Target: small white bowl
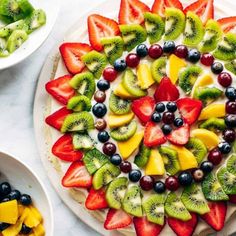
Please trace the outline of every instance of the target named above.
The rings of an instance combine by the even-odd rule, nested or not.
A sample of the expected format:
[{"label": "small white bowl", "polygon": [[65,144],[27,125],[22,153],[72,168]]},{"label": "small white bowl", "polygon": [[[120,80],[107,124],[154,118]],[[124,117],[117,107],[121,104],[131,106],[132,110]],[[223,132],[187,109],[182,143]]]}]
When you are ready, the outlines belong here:
[{"label": "small white bowl", "polygon": [[8,181],[13,187],[23,193],[29,194],[32,198],[34,206],[38,208],[41,213],[43,217],[43,223],[46,232],[46,236],[53,236],[54,223],[53,222],[53,212],[51,203],[45,189],[43,185],[37,176],[32,171],[29,167],[16,158],[4,153],[0,152],[0,183],[4,181]]}]

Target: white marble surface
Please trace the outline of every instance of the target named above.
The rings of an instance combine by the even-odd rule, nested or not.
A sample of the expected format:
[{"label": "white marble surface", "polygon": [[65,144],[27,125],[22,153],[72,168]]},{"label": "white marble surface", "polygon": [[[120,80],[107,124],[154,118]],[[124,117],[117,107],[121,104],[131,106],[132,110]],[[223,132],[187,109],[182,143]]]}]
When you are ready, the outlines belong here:
[{"label": "white marble surface", "polygon": [[37,81],[41,68],[49,52],[56,41],[60,40],[73,23],[85,12],[89,11],[105,0],[94,0],[90,1],[84,0],[62,0],[61,9],[55,27],[47,40],[40,49],[27,59],[21,63],[9,69],[0,72],[0,150],[14,155],[18,157],[30,166],[39,176],[43,181],[51,198],[54,210],[55,229],[54,236],[63,236],[67,235],[74,236],[94,236],[99,235],[75,217],[62,202],[48,181],[46,174],[41,163],[34,136],[33,123],[33,106],[34,94],[36,89]]}]

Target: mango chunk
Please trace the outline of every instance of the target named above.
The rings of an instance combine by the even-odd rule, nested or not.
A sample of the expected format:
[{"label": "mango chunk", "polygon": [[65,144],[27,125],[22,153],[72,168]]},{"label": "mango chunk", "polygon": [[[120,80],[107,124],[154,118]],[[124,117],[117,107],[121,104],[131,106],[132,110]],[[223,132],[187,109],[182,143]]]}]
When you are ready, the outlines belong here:
[{"label": "mango chunk", "polygon": [[45,234],[45,230],[42,224],[39,224],[37,227],[33,228],[34,236],[44,236]]},{"label": "mango chunk", "polygon": [[108,125],[110,128],[114,128],[122,126],[130,122],[134,117],[134,113],[128,113],[130,114],[120,115],[121,116],[115,115],[109,115],[108,118]]},{"label": "mango chunk", "polygon": [[218,118],[223,117],[226,115],[225,106],[225,104],[211,104],[209,105],[202,110],[198,120],[204,120],[214,117]]},{"label": "mango chunk", "polygon": [[138,132],[132,137],[128,140],[124,142],[117,142],[118,148],[120,153],[123,158],[124,159],[128,159],[133,152],[138,148],[143,138],[144,132],[142,131],[140,132]]},{"label": "mango chunk", "polygon": [[146,89],[148,88],[155,83],[154,79],[153,79],[149,65],[145,64],[139,64],[138,68],[137,69],[137,77],[139,84],[139,85],[142,89]]},{"label": "mango chunk", "polygon": [[19,215],[18,214],[18,208],[17,201],[15,200],[10,201],[1,203],[0,204],[0,222],[2,222],[10,224],[15,224],[17,221]]},{"label": "mango chunk", "polygon": [[127,99],[135,99],[135,97],[130,94],[129,93],[124,87],[121,82],[114,90],[114,92],[113,90],[114,94],[122,98]]},{"label": "mango chunk", "polygon": [[148,175],[164,175],[165,171],[164,163],[162,158],[158,150],[154,149],[151,152],[148,162],[145,169],[145,174]]},{"label": "mango chunk", "polygon": [[33,228],[37,226],[41,223],[42,220],[41,217],[39,219],[37,214],[36,216],[35,213],[29,208],[31,207],[26,207],[20,219],[23,221],[25,225],[31,228]]},{"label": "mango chunk", "polygon": [[18,220],[17,222],[6,229],[2,231],[2,235],[5,236],[17,236],[21,230],[22,227],[22,223],[24,223],[20,220]]},{"label": "mango chunk", "polygon": [[30,209],[32,213],[35,217],[36,218],[41,222],[42,222],[43,218],[41,214],[38,210],[38,209],[33,206],[29,206]]}]

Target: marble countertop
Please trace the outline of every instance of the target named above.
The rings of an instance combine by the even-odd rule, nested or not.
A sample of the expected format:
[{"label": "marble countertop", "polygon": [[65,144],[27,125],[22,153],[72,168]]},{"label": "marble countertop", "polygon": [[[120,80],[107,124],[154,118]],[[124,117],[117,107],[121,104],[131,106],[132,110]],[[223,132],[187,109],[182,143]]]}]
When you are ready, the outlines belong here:
[{"label": "marble countertop", "polygon": [[9,69],[0,71],[0,146],[0,150],[16,156],[29,165],[38,175],[46,186],[53,205],[54,211],[55,230],[53,235],[60,236],[68,235],[73,236],[77,235],[84,236],[99,235],[74,216],[66,206],[62,202],[52,187],[48,180],[46,173],[43,168],[36,145],[35,141],[33,123],[33,103],[38,77],[43,64],[49,52],[57,41],[61,39],[73,23],[77,20],[79,16],[95,7],[105,0],[88,1],[86,0],[61,0],[61,9],[56,23],[50,35],[41,48],[23,62]]}]

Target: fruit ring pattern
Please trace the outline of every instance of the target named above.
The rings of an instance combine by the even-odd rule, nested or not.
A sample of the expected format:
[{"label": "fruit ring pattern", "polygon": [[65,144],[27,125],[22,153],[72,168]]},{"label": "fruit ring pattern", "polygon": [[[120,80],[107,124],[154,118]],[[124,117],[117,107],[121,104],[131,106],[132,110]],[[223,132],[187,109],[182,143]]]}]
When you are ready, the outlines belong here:
[{"label": "fruit ring pattern", "polygon": [[236,90],[233,79],[236,74],[236,35],[231,31],[236,25],[236,19],[232,17],[214,20],[214,10],[213,1],[199,0],[183,9],[181,2],[174,0],[155,1],[151,9],[139,0],[121,0],[118,22],[96,14],[88,16],[88,32],[90,44],[65,42],[60,47],[60,53],[69,74],[46,83],[46,90],[50,95],[65,106],[46,118],[46,123],[64,134],[52,147],[52,153],[63,162],[71,163],[62,180],[62,185],[66,188],[84,188],[88,191],[85,207],[90,210],[106,209],[107,215],[103,226],[108,230],[124,228],[133,223],[137,235],[159,235],[166,224],[178,235],[192,236],[198,223],[198,216],[216,231],[220,231],[224,226],[227,209],[226,201],[236,203],[236,159],[234,143],[236,138]]}]

